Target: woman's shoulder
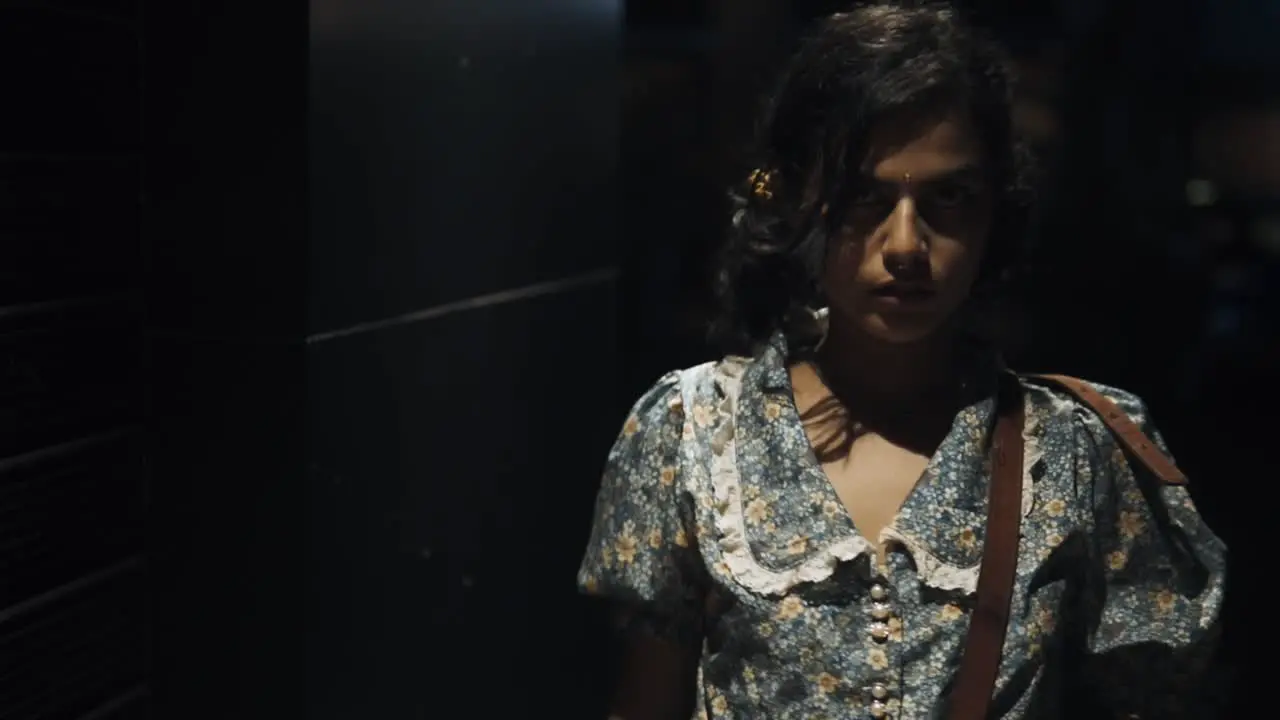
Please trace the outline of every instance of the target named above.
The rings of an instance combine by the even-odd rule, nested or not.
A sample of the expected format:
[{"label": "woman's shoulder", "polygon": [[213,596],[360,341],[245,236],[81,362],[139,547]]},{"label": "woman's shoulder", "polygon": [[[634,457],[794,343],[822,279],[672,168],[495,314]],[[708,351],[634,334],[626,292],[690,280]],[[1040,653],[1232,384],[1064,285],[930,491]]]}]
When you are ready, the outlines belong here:
[{"label": "woman's shoulder", "polygon": [[1051,402],[1060,410],[1069,411],[1085,419],[1098,419],[1095,405],[1081,395],[1087,393],[1100,397],[1116,407],[1141,426],[1148,422],[1148,410],[1146,402],[1138,395],[1127,390],[1095,381],[1056,375],[1021,375],[1020,379],[1024,388],[1043,401]]},{"label": "woman's shoulder", "polygon": [[738,356],[725,356],[720,359],[666,372],[643,392],[637,406],[665,405],[671,407],[687,408],[714,401],[727,392],[733,392],[736,388],[729,387],[740,381],[748,368],[759,360],[753,358]]},{"label": "woman's shoulder", "polygon": [[1082,387],[1105,398],[1119,407],[1130,415],[1140,415],[1146,413],[1146,404],[1140,396],[1127,390],[1092,380],[1058,375],[1029,374],[1020,376],[1023,387],[1051,395],[1055,399],[1074,408],[1088,409],[1089,405],[1079,397],[1079,391],[1073,391],[1072,387]]},{"label": "woman's shoulder", "polygon": [[1163,440],[1151,419],[1147,404],[1137,393],[1099,382],[1059,376],[1026,375],[1021,377],[1024,390],[1029,398],[1028,412],[1042,420],[1043,425],[1057,428],[1061,431],[1070,431],[1071,444],[1104,458],[1110,457],[1119,447],[1116,437],[1101,415],[1119,410],[1163,451],[1168,452]]},{"label": "woman's shoulder", "polygon": [[648,387],[633,404],[623,428],[622,439],[634,439],[645,445],[657,443],[668,445],[706,444],[710,438],[696,429],[712,427],[716,416],[724,409],[726,400],[733,406],[753,386],[751,381],[743,383],[756,359],[727,356],[720,359],[666,372]]},{"label": "woman's shoulder", "polygon": [[681,424],[685,415],[694,407],[714,396],[714,370],[718,363],[710,362],[668,371],[647,387],[633,403],[624,427],[623,434],[628,437],[637,433],[658,431],[662,428]]}]

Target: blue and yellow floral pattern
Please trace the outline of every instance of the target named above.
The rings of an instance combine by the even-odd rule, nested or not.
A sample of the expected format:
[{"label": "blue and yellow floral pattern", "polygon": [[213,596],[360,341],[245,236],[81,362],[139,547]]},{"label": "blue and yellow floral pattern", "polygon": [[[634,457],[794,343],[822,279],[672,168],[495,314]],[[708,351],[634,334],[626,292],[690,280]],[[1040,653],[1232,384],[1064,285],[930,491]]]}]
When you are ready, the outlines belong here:
[{"label": "blue and yellow floral pattern", "polygon": [[[875,542],[859,534],[815,459],[792,398],[785,343],[779,339],[755,358],[731,358],[666,375],[637,402],[608,458],[591,538],[577,579],[583,591],[620,602],[626,628],[701,648],[697,718],[796,718],[942,718],[969,626],[984,538],[989,470],[983,447],[994,424],[994,398],[963,408],[914,491],[879,540],[889,548],[886,565],[876,563]],[[1024,382],[1026,416],[1022,538],[1009,627],[994,701],[993,718],[1062,718],[1069,701],[1084,697],[1113,717],[1204,717],[1204,683],[1195,681],[1213,647],[1223,595],[1225,547],[1199,517],[1184,487],[1164,487],[1133,468],[1097,416],[1068,395],[1030,380]],[[1153,435],[1142,401],[1127,392],[1096,385]]]}]

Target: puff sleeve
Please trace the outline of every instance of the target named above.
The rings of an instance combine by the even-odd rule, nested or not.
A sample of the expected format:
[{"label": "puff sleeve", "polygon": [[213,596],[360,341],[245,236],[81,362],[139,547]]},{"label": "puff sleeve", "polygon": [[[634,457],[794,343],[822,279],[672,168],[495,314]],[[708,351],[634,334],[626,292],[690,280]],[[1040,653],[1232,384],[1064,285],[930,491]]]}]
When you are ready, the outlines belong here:
[{"label": "puff sleeve", "polygon": [[[1092,544],[1079,610],[1085,645],[1081,677],[1086,693],[1115,717],[1147,718],[1214,717],[1224,692],[1211,675],[1224,593],[1226,547],[1201,518],[1185,486],[1164,486],[1142,468],[1135,470],[1116,440],[1095,415],[1082,412],[1083,431],[1078,467],[1088,474],[1093,513]],[[1099,388],[1122,408],[1168,454],[1168,449],[1149,419],[1145,404],[1133,395],[1109,388]]]},{"label": "puff sleeve", "polygon": [[641,632],[685,644],[697,641],[700,631],[701,592],[698,577],[701,566],[693,541],[696,536],[692,500],[682,488],[681,449],[685,419],[678,371],[664,376],[635,403],[609,455],[597,499],[591,536],[578,573],[578,588],[587,594],[616,601],[624,630]]}]

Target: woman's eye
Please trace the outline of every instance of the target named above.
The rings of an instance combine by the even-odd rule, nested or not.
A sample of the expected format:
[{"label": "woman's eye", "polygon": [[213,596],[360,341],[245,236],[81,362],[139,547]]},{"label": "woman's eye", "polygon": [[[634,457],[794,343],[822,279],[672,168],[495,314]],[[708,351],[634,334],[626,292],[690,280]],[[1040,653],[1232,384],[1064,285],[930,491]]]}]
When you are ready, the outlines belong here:
[{"label": "woman's eye", "polygon": [[871,187],[855,190],[852,197],[852,203],[855,207],[862,208],[876,207],[891,204],[895,201],[888,193],[882,189]]},{"label": "woman's eye", "polygon": [[927,201],[938,207],[951,208],[964,205],[972,201],[978,193],[976,189],[968,185],[960,184],[948,184],[929,189]]}]

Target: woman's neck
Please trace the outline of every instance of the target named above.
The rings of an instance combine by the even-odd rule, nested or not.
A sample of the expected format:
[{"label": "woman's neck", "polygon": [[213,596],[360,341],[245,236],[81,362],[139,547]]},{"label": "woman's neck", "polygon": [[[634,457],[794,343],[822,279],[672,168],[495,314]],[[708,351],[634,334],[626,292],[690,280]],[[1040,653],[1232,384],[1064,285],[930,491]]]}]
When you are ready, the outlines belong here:
[{"label": "woman's neck", "polygon": [[854,329],[833,325],[818,354],[817,361],[833,392],[866,400],[888,401],[899,407],[926,404],[942,395],[951,395],[961,386],[964,373],[960,367],[956,333],[947,329],[942,329],[919,341],[910,343],[888,343],[865,335]]}]

